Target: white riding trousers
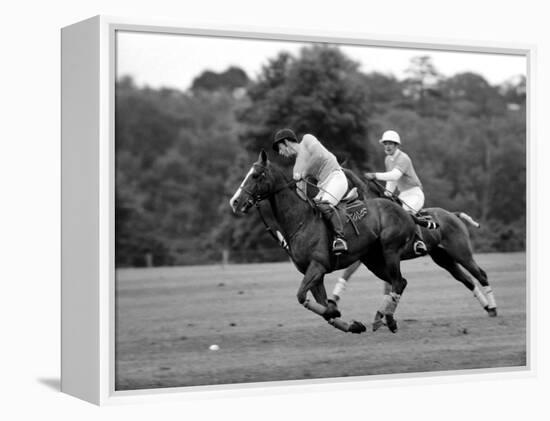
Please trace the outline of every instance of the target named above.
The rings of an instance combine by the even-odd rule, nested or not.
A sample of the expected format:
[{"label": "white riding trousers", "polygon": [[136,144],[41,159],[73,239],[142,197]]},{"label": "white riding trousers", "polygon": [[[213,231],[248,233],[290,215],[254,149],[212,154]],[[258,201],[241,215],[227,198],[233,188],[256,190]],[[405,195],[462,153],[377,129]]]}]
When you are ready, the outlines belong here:
[{"label": "white riding trousers", "polygon": [[346,176],[342,170],[336,170],[331,173],[324,182],[317,184],[320,190],[314,200],[318,202],[322,201],[326,201],[335,206],[337,205],[339,201],[343,198],[348,189],[348,184]]},{"label": "white riding trousers", "polygon": [[402,192],[397,196],[402,200],[403,204],[403,208],[409,212],[415,213],[422,209],[424,205],[425,199],[424,193],[420,187],[414,187],[410,189]]}]

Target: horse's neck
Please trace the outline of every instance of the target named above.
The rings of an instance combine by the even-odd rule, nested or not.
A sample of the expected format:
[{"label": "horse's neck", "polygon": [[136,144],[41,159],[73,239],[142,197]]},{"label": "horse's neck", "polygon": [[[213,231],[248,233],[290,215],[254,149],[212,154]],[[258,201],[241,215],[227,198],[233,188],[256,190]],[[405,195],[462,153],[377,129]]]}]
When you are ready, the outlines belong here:
[{"label": "horse's neck", "polygon": [[381,186],[377,185],[372,181],[367,181],[364,183],[363,190],[364,198],[367,199],[373,199],[377,198],[384,197],[383,191]]},{"label": "horse's neck", "polygon": [[287,236],[292,235],[312,212],[310,205],[299,198],[297,194],[290,188],[284,188],[270,198],[271,207],[275,218]]},{"label": "horse's neck", "polygon": [[373,181],[360,179],[355,173],[350,170],[346,169],[344,171],[348,179],[348,183],[350,183],[350,187],[354,186],[358,188],[362,193],[363,199],[371,199],[378,198],[383,196],[383,192],[380,186],[377,186]]}]

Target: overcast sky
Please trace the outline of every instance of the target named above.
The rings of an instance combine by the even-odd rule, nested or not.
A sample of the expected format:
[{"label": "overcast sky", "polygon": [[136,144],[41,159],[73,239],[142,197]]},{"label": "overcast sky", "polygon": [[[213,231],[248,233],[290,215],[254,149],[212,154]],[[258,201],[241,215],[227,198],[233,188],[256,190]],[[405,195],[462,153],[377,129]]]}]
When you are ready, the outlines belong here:
[{"label": "overcast sky", "polygon": [[[270,58],[274,58],[280,51],[286,51],[296,55],[306,43],[224,38],[125,32],[117,32],[117,76],[131,75],[139,86],[147,85],[154,88],[166,87],[184,90],[189,88],[194,78],[206,70],[221,72],[232,66],[241,67],[251,78],[255,78]],[[360,63],[362,72],[378,71],[395,76],[400,79],[404,77],[411,58],[420,55],[430,55],[437,70],[445,76],[449,76],[462,72],[471,71],[481,75],[492,84],[499,84],[517,75],[526,75],[526,58],[522,56],[453,52],[442,52],[382,47],[340,46],[344,53],[350,58]]]}]

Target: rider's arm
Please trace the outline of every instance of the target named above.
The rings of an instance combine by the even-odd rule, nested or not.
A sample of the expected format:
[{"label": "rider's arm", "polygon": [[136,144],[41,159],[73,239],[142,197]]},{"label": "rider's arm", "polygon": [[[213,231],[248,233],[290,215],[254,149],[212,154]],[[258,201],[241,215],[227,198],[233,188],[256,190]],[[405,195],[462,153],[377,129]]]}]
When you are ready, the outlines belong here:
[{"label": "rider's arm", "polygon": [[305,174],[305,172],[307,168],[307,162],[306,155],[308,155],[307,151],[301,149],[299,153],[297,154],[296,159],[293,170],[293,176],[294,180],[298,180],[303,178]]},{"label": "rider's arm", "polygon": [[375,176],[377,180],[378,180],[394,182],[398,180],[402,176],[403,172],[396,168],[395,168],[390,171],[386,172],[379,173],[381,172],[375,173]]}]

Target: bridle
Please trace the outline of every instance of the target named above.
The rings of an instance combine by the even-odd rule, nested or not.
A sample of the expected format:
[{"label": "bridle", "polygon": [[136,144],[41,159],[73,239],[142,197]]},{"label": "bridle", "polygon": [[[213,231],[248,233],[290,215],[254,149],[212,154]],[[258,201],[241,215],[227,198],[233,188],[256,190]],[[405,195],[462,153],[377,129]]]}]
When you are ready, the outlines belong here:
[{"label": "bridle", "polygon": [[[258,207],[259,203],[274,196],[283,190],[290,188],[296,185],[297,181],[295,180],[287,181],[286,178],[282,172],[276,168],[280,172],[283,179],[285,179],[285,184],[282,186],[272,191],[263,194],[253,191],[251,191],[241,186],[241,190],[248,194],[250,197],[249,201],[250,205]],[[271,170],[274,168],[269,168],[265,165],[254,163],[252,168],[261,168],[261,172],[258,176],[262,178],[266,178],[266,172]]]},{"label": "bridle", "polygon": [[[261,202],[274,196],[286,189],[292,189],[293,186],[296,186],[297,181],[295,180],[288,181],[282,172],[277,168],[275,168],[280,174],[285,181],[285,184],[278,188],[265,194],[262,194],[248,190],[241,186],[241,190],[248,194],[250,198],[248,202],[251,206],[255,206],[267,232],[278,242],[288,255],[292,258],[289,243],[294,236],[301,228],[304,225],[305,221],[301,222],[296,230],[289,237],[287,242],[279,231],[274,231],[267,222],[263,214],[259,205]],[[261,173],[257,176],[264,178],[266,177],[266,172],[272,170],[273,168],[269,168],[265,165],[254,163],[252,168],[261,168]]]}]

